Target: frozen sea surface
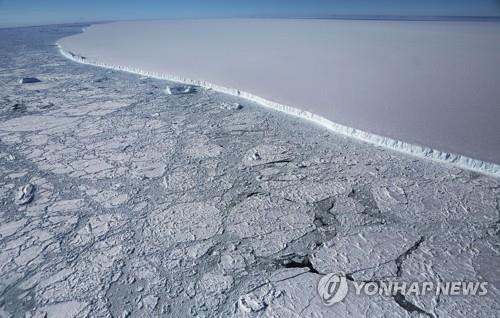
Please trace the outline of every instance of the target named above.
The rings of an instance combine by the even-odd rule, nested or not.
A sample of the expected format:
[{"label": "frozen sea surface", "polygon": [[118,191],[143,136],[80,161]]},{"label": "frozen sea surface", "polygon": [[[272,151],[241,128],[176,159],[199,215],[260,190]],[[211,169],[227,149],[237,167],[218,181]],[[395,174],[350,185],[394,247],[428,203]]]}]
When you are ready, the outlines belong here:
[{"label": "frozen sea surface", "polygon": [[[81,25],[0,29],[0,317],[348,317],[495,317],[500,311],[499,237],[500,181],[491,177],[403,155],[337,135],[303,121],[236,98],[200,88],[189,94],[169,95],[164,92],[168,82],[74,63],[61,56],[54,44],[59,38],[77,33]],[[488,295],[475,297],[442,296],[366,297],[349,294],[342,303],[329,307],[323,306],[315,288],[324,273],[343,271],[349,275],[351,291],[353,281],[488,281]],[[20,78],[37,77],[41,82],[20,85]]]},{"label": "frozen sea surface", "polygon": [[[85,57],[87,62],[123,68],[148,74],[156,74],[188,81],[198,81],[207,86],[214,85],[267,101],[262,103],[305,117],[320,116],[313,119],[323,123],[324,119],[347,127],[339,127],[326,122],[335,130],[369,141],[416,154],[457,162],[465,166],[484,168],[478,163],[440,153],[456,154],[496,164],[496,173],[500,176],[500,106],[500,91],[497,86],[500,81],[500,22],[378,21],[300,20],[226,19],[221,20],[122,22],[90,26],[84,33],[60,40],[63,49]],[[351,130],[346,126],[410,144],[406,145]],[[438,150],[433,152],[412,145]]]}]

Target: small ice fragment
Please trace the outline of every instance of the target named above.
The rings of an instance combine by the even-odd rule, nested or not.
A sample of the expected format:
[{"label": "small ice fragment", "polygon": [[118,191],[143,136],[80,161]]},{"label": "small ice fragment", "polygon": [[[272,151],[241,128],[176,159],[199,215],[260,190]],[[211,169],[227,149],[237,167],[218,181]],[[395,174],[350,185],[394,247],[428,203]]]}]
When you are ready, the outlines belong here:
[{"label": "small ice fragment", "polygon": [[37,78],[33,77],[25,77],[27,78],[23,78],[19,80],[20,85],[21,84],[36,83],[40,82],[42,81]]},{"label": "small ice fragment", "polygon": [[12,110],[15,111],[22,111],[26,109],[26,106],[24,104],[20,103],[14,103],[12,106]]},{"label": "small ice fragment", "polygon": [[33,200],[35,190],[35,186],[31,184],[26,184],[18,189],[18,191],[16,195],[16,204],[20,205],[24,205],[29,203]]},{"label": "small ice fragment", "polygon": [[165,92],[169,95],[177,95],[194,93],[195,91],[194,87],[187,85],[179,85],[177,86],[167,86]]},{"label": "small ice fragment", "polygon": [[39,109],[45,109],[53,107],[55,105],[51,102],[49,102],[49,103],[41,105],[42,106],[38,106]]},{"label": "small ice fragment", "polygon": [[260,299],[254,295],[249,294],[241,297],[240,298],[238,302],[239,307],[242,312],[247,313],[254,313],[258,312],[262,310],[266,307],[265,303]]},{"label": "small ice fragment", "polygon": [[90,234],[92,234],[92,228],[91,223],[87,223],[86,227],[86,231]]},{"label": "small ice fragment", "polygon": [[252,160],[260,160],[261,158],[261,157],[258,152],[255,152],[251,157]]},{"label": "small ice fragment", "polygon": [[227,103],[222,103],[221,106],[222,109],[229,110],[240,110],[244,107],[241,104],[237,103],[231,103],[233,104]]},{"label": "small ice fragment", "polygon": [[301,162],[296,164],[296,167],[299,168],[306,168],[310,165],[309,164],[303,161]]},{"label": "small ice fragment", "polygon": [[100,77],[93,80],[92,82],[95,83],[101,83],[108,80],[108,77],[106,76],[102,77]]}]

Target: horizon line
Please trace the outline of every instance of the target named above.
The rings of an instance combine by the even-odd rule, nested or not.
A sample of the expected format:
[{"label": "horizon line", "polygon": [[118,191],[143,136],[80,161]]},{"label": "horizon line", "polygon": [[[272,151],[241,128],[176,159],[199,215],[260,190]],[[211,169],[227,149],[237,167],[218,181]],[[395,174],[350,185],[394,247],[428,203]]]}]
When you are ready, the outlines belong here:
[{"label": "horizon line", "polygon": [[492,16],[460,15],[386,15],[364,14],[358,14],[348,15],[345,14],[341,15],[298,15],[294,16],[272,15],[227,16],[204,16],[182,17],[156,18],[119,19],[85,20],[74,20],[58,22],[44,22],[31,24],[27,23],[0,24],[0,29],[11,28],[20,28],[33,27],[81,24],[96,24],[116,22],[139,21],[183,20],[197,20],[228,19],[300,19],[323,20],[332,20],[387,21],[422,21],[465,22],[500,22],[500,16],[490,15]]}]

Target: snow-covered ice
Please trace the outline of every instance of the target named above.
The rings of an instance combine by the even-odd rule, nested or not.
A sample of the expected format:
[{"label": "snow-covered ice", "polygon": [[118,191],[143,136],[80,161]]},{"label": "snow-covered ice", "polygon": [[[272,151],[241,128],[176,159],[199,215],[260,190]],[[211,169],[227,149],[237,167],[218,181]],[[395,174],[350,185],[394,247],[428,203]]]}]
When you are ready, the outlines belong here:
[{"label": "snow-covered ice", "polygon": [[227,19],[221,20],[124,22],[94,25],[86,29],[84,33],[62,39],[59,43],[65,51],[77,52],[77,56],[85,56],[85,62],[203,86],[255,100],[261,104],[312,120],[336,131],[386,147],[494,174],[500,174],[499,120],[500,116],[500,92],[497,88],[500,78],[500,22],[453,22],[294,20]]}]

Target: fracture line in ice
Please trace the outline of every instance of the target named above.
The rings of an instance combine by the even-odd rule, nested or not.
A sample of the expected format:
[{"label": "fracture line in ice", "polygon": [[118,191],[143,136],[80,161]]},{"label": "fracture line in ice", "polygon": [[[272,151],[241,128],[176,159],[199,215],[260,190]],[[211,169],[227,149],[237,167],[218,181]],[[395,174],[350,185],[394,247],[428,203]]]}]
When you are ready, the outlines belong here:
[{"label": "fracture line in ice", "polygon": [[265,99],[247,92],[241,91],[237,89],[221,86],[207,82],[169,74],[164,74],[153,72],[149,72],[139,69],[93,61],[64,50],[59,43],[57,45],[61,54],[65,57],[71,60],[79,63],[132,73],[153,78],[197,86],[223,93],[243,98],[257,103],[263,106],[289,114],[310,121],[337,133],[363,141],[371,144],[418,157],[433,160],[438,162],[451,164],[458,167],[497,177],[500,177],[500,165],[470,158],[462,155],[454,154],[441,151],[427,147],[412,144],[402,141],[378,135],[335,123],[323,117],[307,111],[302,110]]}]

